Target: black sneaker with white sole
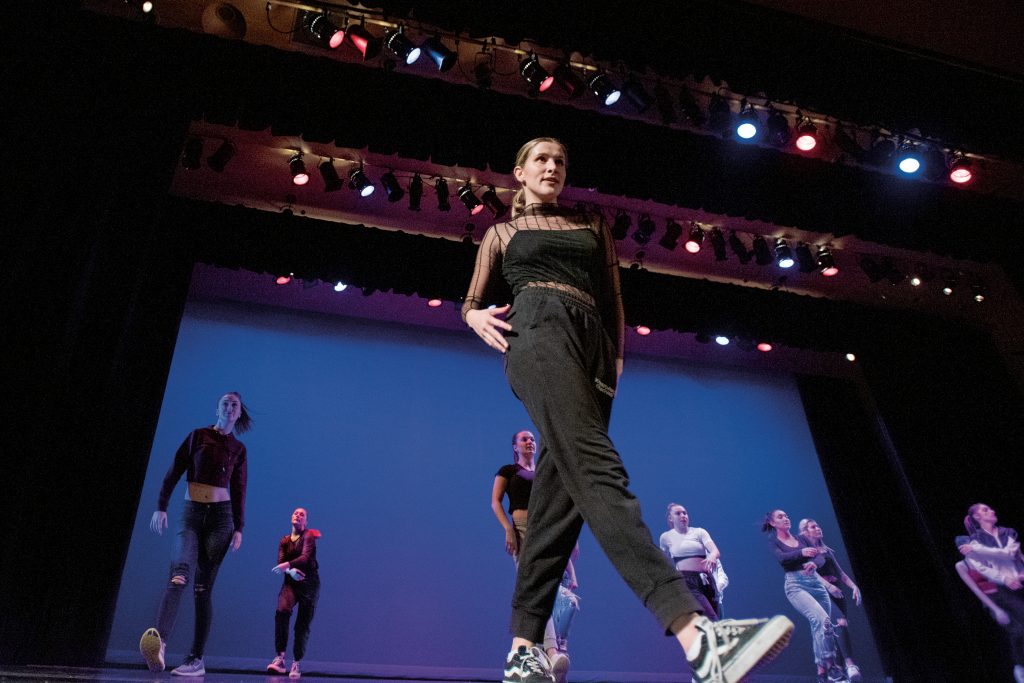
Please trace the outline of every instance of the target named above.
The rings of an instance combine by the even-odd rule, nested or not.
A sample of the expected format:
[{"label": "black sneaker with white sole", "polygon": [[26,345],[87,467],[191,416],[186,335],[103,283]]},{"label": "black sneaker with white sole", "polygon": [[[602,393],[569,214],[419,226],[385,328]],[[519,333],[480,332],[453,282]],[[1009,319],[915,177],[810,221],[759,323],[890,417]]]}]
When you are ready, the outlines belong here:
[{"label": "black sneaker with white sole", "polygon": [[770,619],[755,619],[741,620],[725,619],[714,623],[706,617],[699,617],[696,626],[701,638],[699,651],[690,664],[694,670],[694,683],[738,683],[754,669],[774,659],[788,644],[794,627],[793,622],[784,616],[776,616]]},{"label": "black sneaker with white sole", "polygon": [[519,646],[516,651],[510,652],[507,657],[504,672],[503,683],[553,683],[554,680],[550,672],[550,665],[547,657],[543,650],[535,646],[530,648]]}]

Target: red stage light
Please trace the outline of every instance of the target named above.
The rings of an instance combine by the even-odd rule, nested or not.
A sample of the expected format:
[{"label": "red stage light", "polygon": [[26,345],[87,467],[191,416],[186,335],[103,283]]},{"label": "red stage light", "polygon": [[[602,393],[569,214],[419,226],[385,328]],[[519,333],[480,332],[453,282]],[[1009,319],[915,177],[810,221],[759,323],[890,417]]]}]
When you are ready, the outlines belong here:
[{"label": "red stage light", "polygon": [[441,299],[430,299],[427,303],[428,307],[436,308],[442,306],[443,302]]},{"label": "red stage light", "polygon": [[770,343],[762,342],[757,344],[757,350],[763,352],[769,352],[773,350],[773,346]]},{"label": "red stage light", "polygon": [[635,328],[636,333],[642,336],[648,336],[651,332],[651,330],[648,326],[640,325]]},{"label": "red stage light", "polygon": [[275,283],[279,285],[283,285],[287,284],[291,281],[292,277],[291,275],[284,275],[276,277]]}]

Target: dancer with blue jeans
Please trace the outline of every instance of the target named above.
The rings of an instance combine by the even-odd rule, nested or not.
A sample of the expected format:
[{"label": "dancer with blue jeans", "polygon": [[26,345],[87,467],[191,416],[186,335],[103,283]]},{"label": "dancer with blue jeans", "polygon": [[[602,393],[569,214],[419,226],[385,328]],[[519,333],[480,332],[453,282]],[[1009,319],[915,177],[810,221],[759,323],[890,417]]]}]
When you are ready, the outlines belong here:
[{"label": "dancer with blue jeans", "polygon": [[791,521],[784,511],[777,509],[767,513],[762,528],[768,535],[769,547],[785,572],[784,590],[788,600],[808,621],[811,627],[813,650],[819,682],[825,682],[831,675],[833,680],[841,680],[845,677],[835,664],[835,655],[833,627],[831,620],[831,603],[828,591],[818,574],[814,559],[822,551],[815,547],[804,537],[790,533]]},{"label": "dancer with blue jeans", "polygon": [[245,445],[233,435],[250,429],[252,421],[239,393],[230,391],[220,398],[216,412],[217,420],[213,426],[193,430],[181,444],[164,479],[150,527],[154,533],[161,534],[168,527],[167,510],[173,489],[183,474],[187,475],[186,497],[169,577],[161,600],[156,626],[146,630],[140,639],[140,651],[150,670],[156,672],[164,670],[166,645],[174,626],[181,597],[188,583],[192,580],[195,605],[195,627],[192,647],[184,663],[171,672],[180,676],[204,676],[205,672],[203,657],[212,619],[212,590],[219,567],[228,549],[236,550],[241,546],[247,478],[247,454]]}]

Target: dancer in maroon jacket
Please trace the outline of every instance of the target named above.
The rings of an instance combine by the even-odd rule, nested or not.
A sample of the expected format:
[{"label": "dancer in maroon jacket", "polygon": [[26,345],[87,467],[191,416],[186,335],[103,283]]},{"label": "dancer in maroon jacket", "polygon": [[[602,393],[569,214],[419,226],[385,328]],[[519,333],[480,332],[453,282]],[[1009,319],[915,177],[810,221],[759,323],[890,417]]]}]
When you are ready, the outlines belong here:
[{"label": "dancer in maroon jacket", "polygon": [[319,595],[320,584],[316,554],[316,541],[321,535],[319,531],[308,528],[307,511],[301,507],[294,510],[291,517],[292,531],[280,539],[278,553],[278,564],[272,568],[272,572],[285,575],[279,594],[275,622],[275,645],[277,654],[267,667],[268,671],[285,674],[285,654],[287,646],[289,621],[294,607],[298,604],[298,613],[294,627],[293,661],[288,676],[295,679],[301,676],[300,662],[304,656],[312,621]]}]

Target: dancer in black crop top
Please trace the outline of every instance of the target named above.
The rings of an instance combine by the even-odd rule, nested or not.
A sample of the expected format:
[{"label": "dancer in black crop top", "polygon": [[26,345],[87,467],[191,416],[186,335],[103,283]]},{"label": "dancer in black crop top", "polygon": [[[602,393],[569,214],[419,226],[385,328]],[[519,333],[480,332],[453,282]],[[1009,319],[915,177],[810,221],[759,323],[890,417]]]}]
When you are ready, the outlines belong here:
[{"label": "dancer in black crop top", "polygon": [[[611,406],[623,362],[624,325],[615,242],[600,215],[560,208],[556,202],[566,180],[567,154],[564,144],[553,138],[536,138],[519,149],[513,173],[521,188],[513,201],[513,220],[490,227],[482,240],[463,310],[463,320],[487,345],[505,355],[505,371],[513,392],[523,403],[544,444],[532,488],[529,539],[520,555],[511,621],[512,647],[506,659],[504,683],[549,683],[548,659],[534,644],[542,639],[563,573],[585,520],[623,579],[685,651],[697,681],[739,680],[749,670],[773,657],[786,643],[794,625],[787,619],[712,622],[700,614],[700,608],[679,575],[651,539],[635,497],[628,488],[628,476],[608,435]],[[487,309],[489,285],[501,275],[512,288],[514,303]]]},{"label": "dancer in black crop top", "polygon": [[247,454],[245,446],[233,434],[248,431],[252,421],[239,393],[230,391],[220,398],[216,413],[218,419],[212,427],[197,429],[190,433],[179,448],[164,481],[150,524],[151,530],[160,535],[167,527],[167,506],[174,487],[182,474],[187,473],[186,497],[168,582],[160,605],[156,627],[147,629],[140,640],[140,650],[151,671],[163,671],[166,642],[174,626],[181,595],[189,581],[193,580],[195,607],[195,629],[191,651],[183,664],[172,671],[175,675],[200,676],[205,673],[203,655],[212,617],[211,593],[218,569],[229,546],[235,551],[241,546],[247,476]]}]

